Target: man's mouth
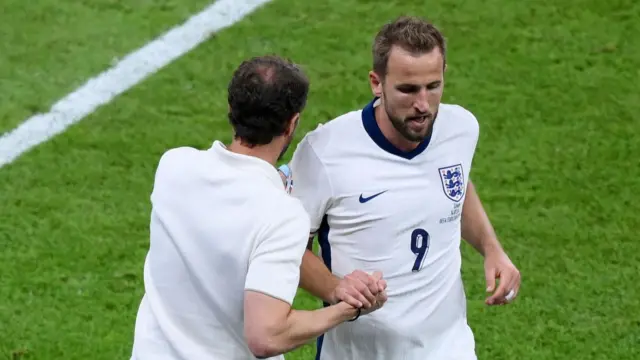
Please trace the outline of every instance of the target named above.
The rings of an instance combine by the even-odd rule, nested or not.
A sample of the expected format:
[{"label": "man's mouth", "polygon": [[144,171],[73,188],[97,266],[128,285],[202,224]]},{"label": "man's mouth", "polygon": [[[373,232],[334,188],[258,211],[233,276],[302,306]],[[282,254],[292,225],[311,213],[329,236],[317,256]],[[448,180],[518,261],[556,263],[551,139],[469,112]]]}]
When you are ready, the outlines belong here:
[{"label": "man's mouth", "polygon": [[425,116],[412,117],[407,120],[420,124],[426,123],[425,122],[427,121],[428,115],[423,115]]}]

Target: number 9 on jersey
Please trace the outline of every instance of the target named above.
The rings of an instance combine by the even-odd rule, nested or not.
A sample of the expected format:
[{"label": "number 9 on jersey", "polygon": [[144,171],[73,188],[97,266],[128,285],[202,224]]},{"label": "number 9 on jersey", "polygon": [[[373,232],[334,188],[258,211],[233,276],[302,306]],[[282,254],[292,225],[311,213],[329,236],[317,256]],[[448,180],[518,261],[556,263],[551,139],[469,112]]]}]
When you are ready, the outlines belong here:
[{"label": "number 9 on jersey", "polygon": [[412,271],[416,272],[420,271],[429,248],[430,238],[428,232],[423,229],[419,228],[413,231],[411,235],[411,249],[416,256]]}]

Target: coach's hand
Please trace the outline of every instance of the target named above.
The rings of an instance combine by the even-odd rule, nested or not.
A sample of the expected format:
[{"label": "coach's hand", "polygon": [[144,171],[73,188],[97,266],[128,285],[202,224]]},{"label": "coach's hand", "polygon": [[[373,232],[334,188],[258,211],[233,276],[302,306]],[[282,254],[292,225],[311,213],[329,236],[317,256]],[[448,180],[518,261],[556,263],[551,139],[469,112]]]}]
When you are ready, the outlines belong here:
[{"label": "coach's hand", "polygon": [[[380,301],[386,302],[386,282],[382,277],[382,273],[376,272],[370,275],[360,270],[356,270],[350,274],[346,275],[339,283],[333,292],[332,297],[336,302],[341,301],[345,302],[354,307],[366,309],[375,308]],[[377,296],[382,293],[381,297]]]},{"label": "coach's hand", "polygon": [[[517,297],[521,281],[520,273],[504,251],[500,250],[493,253],[488,253],[485,257],[484,265],[488,292],[493,294],[486,299],[486,304],[491,305],[503,305],[511,302]],[[496,290],[496,279],[499,279],[499,284]]]}]

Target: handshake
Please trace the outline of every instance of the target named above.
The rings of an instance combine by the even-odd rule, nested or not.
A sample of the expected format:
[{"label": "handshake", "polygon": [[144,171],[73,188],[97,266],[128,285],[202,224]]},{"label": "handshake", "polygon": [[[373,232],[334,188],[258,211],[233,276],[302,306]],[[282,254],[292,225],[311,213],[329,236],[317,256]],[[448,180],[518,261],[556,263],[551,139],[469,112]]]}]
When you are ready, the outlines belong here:
[{"label": "handshake", "polygon": [[365,315],[381,308],[387,300],[387,295],[386,291],[387,285],[386,281],[382,277],[382,272],[376,271],[372,275],[360,270],[356,270],[341,279],[331,294],[328,299],[331,304],[335,304],[339,302],[343,302],[352,306],[352,307],[360,309],[360,314]]},{"label": "handshake", "polygon": [[[382,279],[382,273],[378,271],[370,275],[360,270],[356,270],[339,281],[327,300],[331,304],[335,304],[343,302],[355,308],[360,309],[360,315],[368,314],[381,308],[387,300],[386,287],[386,281]],[[290,194],[293,186],[292,179],[292,173],[288,164],[283,164],[277,169],[286,191]]]}]

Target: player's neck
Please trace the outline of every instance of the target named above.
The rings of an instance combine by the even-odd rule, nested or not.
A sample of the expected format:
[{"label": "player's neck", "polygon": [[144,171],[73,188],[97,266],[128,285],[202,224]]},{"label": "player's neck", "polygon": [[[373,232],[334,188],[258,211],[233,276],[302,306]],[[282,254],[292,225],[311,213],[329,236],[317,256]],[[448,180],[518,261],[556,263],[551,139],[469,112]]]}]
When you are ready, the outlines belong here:
[{"label": "player's neck", "polygon": [[387,140],[394,146],[398,149],[405,152],[409,152],[415,149],[419,146],[420,142],[413,142],[408,140],[399,133],[392,124],[387,114],[382,106],[375,107],[375,118],[379,128],[382,133]]},{"label": "player's neck", "polygon": [[243,143],[235,138],[227,148],[230,151],[239,154],[256,157],[261,159],[275,166],[277,162],[280,152],[277,148],[273,143],[265,145],[258,145],[251,147]]}]

